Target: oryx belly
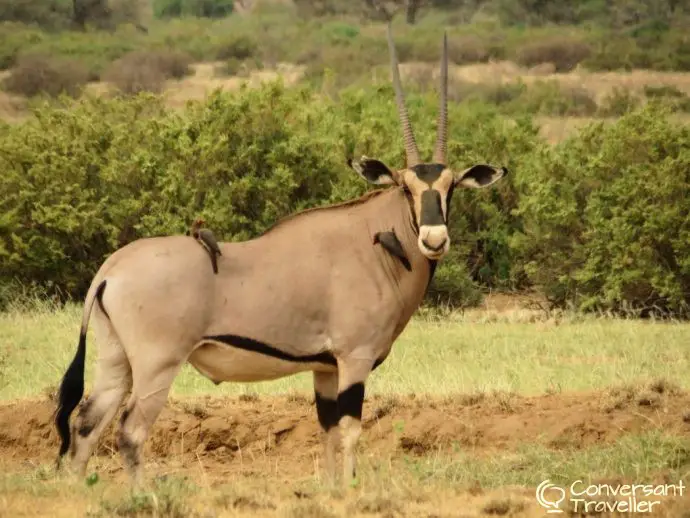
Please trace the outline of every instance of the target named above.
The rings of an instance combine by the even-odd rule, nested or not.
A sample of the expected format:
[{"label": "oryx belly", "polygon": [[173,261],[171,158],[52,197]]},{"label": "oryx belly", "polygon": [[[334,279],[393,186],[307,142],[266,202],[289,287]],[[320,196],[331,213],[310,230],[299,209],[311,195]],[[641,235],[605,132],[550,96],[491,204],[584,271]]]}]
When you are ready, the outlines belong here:
[{"label": "oryx belly", "polygon": [[250,349],[241,337],[223,337],[222,341],[211,340],[206,341],[192,353],[188,361],[201,373],[216,383],[224,381],[251,382],[273,380],[305,371],[315,371],[336,372],[336,363],[334,357],[328,353],[303,357],[293,356],[272,348],[264,349],[254,347]]}]

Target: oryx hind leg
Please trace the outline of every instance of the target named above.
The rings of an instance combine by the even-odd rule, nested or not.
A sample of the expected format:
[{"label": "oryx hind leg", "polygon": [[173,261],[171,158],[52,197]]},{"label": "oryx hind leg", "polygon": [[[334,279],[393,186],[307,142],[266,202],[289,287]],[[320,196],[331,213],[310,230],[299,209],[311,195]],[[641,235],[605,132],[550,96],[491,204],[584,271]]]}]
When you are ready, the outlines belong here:
[{"label": "oryx hind leg", "polygon": [[361,422],[366,380],[373,366],[373,361],[349,357],[351,358],[338,359],[338,371],[339,375],[337,404],[339,413],[339,424],[343,453],[343,482],[347,485],[356,475],[356,450],[361,432]]},{"label": "oryx hind leg", "polygon": [[83,476],[90,458],[102,433],[112,420],[125,396],[129,392],[131,385],[131,372],[130,365],[120,341],[108,318],[100,311],[95,311],[94,319],[97,347],[96,373],[92,391],[88,398],[82,402],[72,430],[71,457],[72,470],[78,475]]},{"label": "oryx hind leg", "polygon": [[328,482],[332,484],[336,478],[336,456],[338,445],[338,429],[339,415],[337,403],[338,389],[338,376],[337,372],[318,372],[314,371],[314,378],[315,402],[319,422],[323,431],[325,474]]},{"label": "oryx hind leg", "polygon": [[186,358],[180,358],[168,353],[171,349],[165,346],[148,344],[142,344],[141,350],[147,352],[137,357],[137,361],[132,363],[132,374],[133,380],[132,391],[120,420],[120,428],[118,432],[118,446],[128,472],[134,484],[140,486],[143,482],[143,470],[141,464],[141,455],[143,446],[149,434],[150,430],[166,403],[171,386]]}]

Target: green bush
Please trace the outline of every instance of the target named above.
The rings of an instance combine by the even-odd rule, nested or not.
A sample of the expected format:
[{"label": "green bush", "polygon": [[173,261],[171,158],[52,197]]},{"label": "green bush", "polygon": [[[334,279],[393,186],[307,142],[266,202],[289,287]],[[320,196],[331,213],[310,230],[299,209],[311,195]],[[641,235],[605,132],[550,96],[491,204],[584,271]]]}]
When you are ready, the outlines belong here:
[{"label": "green bush", "polygon": [[665,86],[645,86],[644,91],[646,97],[651,100],[655,100],[670,107],[671,109],[686,112],[690,112],[690,96],[689,96],[674,86],[663,85]]},{"label": "green bush", "polygon": [[[184,112],[170,112],[156,96],[64,102],[66,107],[38,107],[35,118],[0,130],[0,215],[0,293],[12,282],[33,283],[52,294],[82,295],[98,265],[113,250],[140,237],[184,232],[192,219],[201,215],[222,240],[241,240],[258,235],[279,218],[302,208],[352,198],[371,188],[346,166],[347,157],[369,155],[397,168],[403,167],[404,154],[392,87],[387,83],[339,91],[337,102],[310,88],[285,89],[278,83],[231,93],[216,93],[203,103],[191,103]],[[456,191],[450,211],[452,249],[440,265],[426,301],[456,307],[474,302],[481,287],[518,289],[530,286],[540,287],[557,305],[572,304],[581,309],[687,314],[690,289],[690,155],[686,150],[690,129],[674,121],[656,101],[609,124],[595,124],[554,148],[542,141],[528,113],[515,109],[513,120],[501,115],[515,100],[500,108],[470,96],[461,104],[450,102],[449,165],[458,171],[480,161],[509,166],[511,174],[491,189]],[[423,158],[429,157],[434,143],[437,95],[408,92],[408,107]],[[522,87],[517,98],[533,87]]]},{"label": "green bush", "polygon": [[334,172],[345,170],[344,160],[336,160],[325,134],[320,138],[310,127],[327,117],[326,106],[310,106],[308,91],[286,91],[277,84],[258,90],[245,90],[235,96],[217,94],[188,111],[185,118],[166,109],[158,98],[144,95],[132,99],[79,101],[60,110],[46,106],[37,110],[35,119],[11,128],[0,140],[0,214],[0,268],[4,277],[46,285],[65,294],[82,296],[100,262],[115,249],[139,237],[184,232],[192,218],[202,215],[222,239],[241,239],[257,235],[282,215],[329,198]]},{"label": "green bush", "polygon": [[558,304],[571,303],[583,310],[633,311],[637,314],[664,313],[687,314],[690,301],[690,155],[687,148],[690,128],[668,119],[668,111],[655,104],[626,115],[613,124],[595,123],[554,150],[546,148],[522,165],[518,190],[523,193],[516,213],[521,219],[523,229],[512,237],[512,242],[522,273]]}]

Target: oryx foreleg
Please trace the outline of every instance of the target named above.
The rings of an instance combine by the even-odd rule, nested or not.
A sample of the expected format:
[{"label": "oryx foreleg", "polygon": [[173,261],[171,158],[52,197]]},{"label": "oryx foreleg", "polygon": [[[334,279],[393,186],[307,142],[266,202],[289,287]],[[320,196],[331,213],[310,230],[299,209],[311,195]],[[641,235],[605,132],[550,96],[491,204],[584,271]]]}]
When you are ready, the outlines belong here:
[{"label": "oryx foreleg", "polygon": [[315,400],[318,419],[324,434],[324,455],[325,471],[326,477],[329,483],[334,483],[336,478],[336,456],[338,444],[338,428],[339,416],[337,404],[338,388],[338,373],[314,372],[314,380]]},{"label": "oryx foreleg", "polygon": [[361,432],[361,425],[362,411],[365,389],[365,383],[373,365],[373,361],[353,358],[346,358],[338,361],[338,396],[337,401],[340,418],[339,425],[343,450],[343,483],[348,484],[356,475],[356,448]]}]

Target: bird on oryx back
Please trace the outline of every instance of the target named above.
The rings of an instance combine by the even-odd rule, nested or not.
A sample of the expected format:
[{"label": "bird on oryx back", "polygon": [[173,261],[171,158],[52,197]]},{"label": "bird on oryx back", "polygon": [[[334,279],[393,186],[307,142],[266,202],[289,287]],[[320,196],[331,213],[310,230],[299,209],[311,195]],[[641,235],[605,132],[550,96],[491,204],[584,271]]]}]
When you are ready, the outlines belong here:
[{"label": "bird on oryx back", "polygon": [[206,249],[210,256],[214,273],[218,273],[217,260],[217,256],[221,256],[222,254],[218,246],[216,238],[212,231],[206,228],[202,228],[205,223],[204,219],[198,218],[191,225],[189,233],[193,237]]}]

